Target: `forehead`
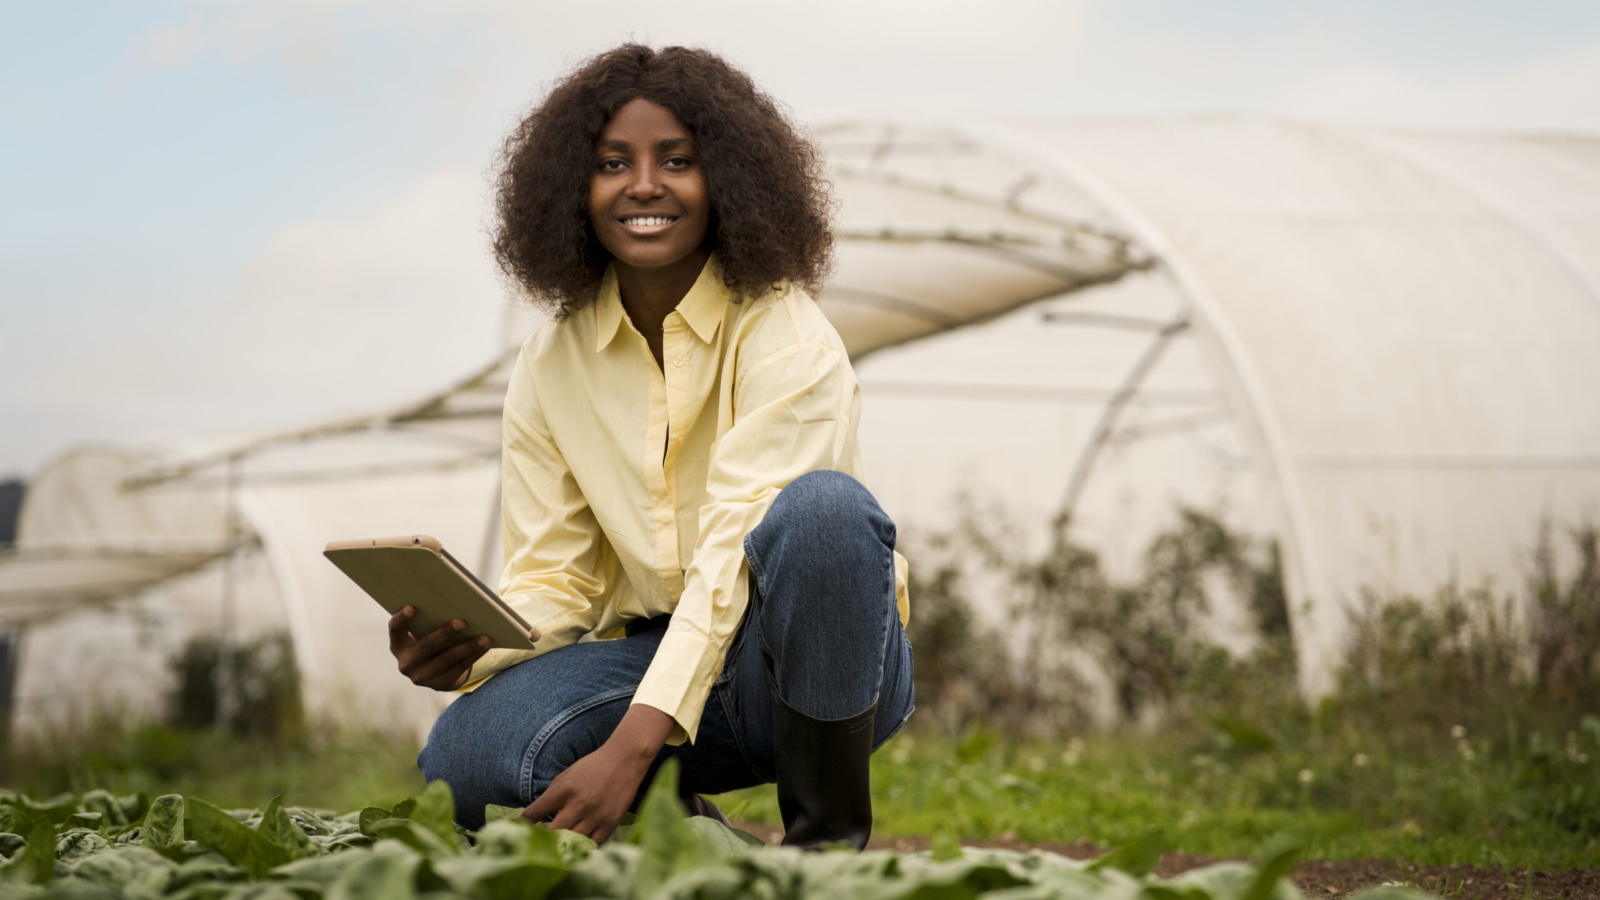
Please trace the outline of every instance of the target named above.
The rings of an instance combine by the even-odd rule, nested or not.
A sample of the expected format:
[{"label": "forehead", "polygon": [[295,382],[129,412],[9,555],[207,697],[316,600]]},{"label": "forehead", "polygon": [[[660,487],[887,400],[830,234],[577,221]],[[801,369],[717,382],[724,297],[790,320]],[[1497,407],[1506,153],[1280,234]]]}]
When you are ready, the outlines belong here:
[{"label": "forehead", "polygon": [[663,141],[677,139],[693,141],[693,134],[668,108],[639,97],[630,101],[618,109],[601,133],[599,141],[606,142],[620,141],[633,145],[657,144]]}]

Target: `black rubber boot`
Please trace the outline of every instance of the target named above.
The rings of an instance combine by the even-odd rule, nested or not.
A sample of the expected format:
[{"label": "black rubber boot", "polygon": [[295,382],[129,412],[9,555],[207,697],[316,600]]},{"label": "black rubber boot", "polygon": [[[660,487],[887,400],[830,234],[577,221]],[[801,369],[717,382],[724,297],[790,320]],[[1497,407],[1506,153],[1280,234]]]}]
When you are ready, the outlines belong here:
[{"label": "black rubber boot", "polygon": [[861,714],[842,720],[812,719],[789,706],[773,691],[774,751],[778,798],[785,832],[782,844],[809,850],[821,850],[826,846],[843,840],[860,851],[866,846],[872,827],[869,767],[876,703]]}]

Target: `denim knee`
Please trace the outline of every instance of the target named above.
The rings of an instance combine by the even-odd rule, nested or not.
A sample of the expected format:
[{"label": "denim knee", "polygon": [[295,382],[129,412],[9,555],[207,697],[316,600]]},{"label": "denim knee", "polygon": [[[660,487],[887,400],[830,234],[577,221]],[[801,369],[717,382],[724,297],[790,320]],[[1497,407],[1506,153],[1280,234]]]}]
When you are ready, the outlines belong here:
[{"label": "denim knee", "polygon": [[812,548],[838,548],[853,556],[849,551],[869,549],[874,542],[893,549],[896,537],[895,526],[866,487],[849,475],[837,471],[821,470],[807,473],[795,479],[779,493],[758,531],[770,525],[783,530],[789,538],[805,541]]}]

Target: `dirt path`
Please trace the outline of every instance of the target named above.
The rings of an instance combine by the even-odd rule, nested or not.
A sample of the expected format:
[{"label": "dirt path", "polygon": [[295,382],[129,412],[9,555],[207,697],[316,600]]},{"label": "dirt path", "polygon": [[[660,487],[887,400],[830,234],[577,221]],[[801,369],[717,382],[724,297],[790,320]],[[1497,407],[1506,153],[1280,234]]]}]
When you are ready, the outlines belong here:
[{"label": "dirt path", "polygon": [[[1358,859],[1350,860],[1310,860],[1300,863],[1292,877],[1311,900],[1336,900],[1355,892],[1389,883],[1405,884],[1453,900],[1600,900],[1600,869],[1510,870],[1469,866],[1426,866],[1393,859]],[[1028,844],[1005,838],[991,841],[963,841],[963,846],[1017,850],[1040,849],[1077,859],[1087,859],[1104,853],[1106,848],[1085,842]],[[1199,854],[1164,853],[1155,871],[1167,877],[1219,861]],[[909,852],[929,849],[927,837],[874,837],[868,848]],[[783,829],[758,823],[739,822],[735,825],[775,846],[782,839]]]}]

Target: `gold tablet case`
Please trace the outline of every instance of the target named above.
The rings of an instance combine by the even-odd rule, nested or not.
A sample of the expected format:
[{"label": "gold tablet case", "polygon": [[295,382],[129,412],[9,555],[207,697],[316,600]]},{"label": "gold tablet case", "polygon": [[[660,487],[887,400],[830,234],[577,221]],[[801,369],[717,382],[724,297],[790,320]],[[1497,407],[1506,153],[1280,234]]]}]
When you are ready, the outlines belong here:
[{"label": "gold tablet case", "polygon": [[468,626],[456,639],[487,634],[494,648],[532,650],[540,634],[454,558],[430,535],[414,535],[398,537],[330,542],[323,554],[392,615],[410,603],[417,610],[410,631],[419,638],[454,618],[464,619]]}]

